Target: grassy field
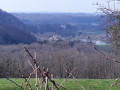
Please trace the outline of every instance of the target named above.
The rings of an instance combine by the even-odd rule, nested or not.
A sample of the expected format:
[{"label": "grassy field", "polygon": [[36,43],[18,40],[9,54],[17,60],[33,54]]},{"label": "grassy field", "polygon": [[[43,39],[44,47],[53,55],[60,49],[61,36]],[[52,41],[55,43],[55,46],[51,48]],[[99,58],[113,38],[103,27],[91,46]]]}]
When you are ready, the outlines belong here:
[{"label": "grassy field", "polygon": [[[84,86],[86,90],[88,90],[88,88],[91,87],[89,90],[109,90],[111,84],[113,84],[115,80],[113,79],[79,79],[79,83],[83,86]],[[16,86],[12,83],[9,81],[5,79],[0,79],[0,90],[22,90],[20,88]],[[64,82],[64,87],[68,88],[66,89],[69,90],[82,90],[77,84],[75,81],[76,80],[71,79],[67,79],[65,83]],[[21,83],[25,80],[23,79],[11,79],[14,81],[18,84],[21,85]],[[35,90],[35,79],[31,79],[30,82],[31,86],[32,84],[33,90]],[[112,90],[120,90],[120,85],[118,82],[118,85],[114,86]],[[65,79],[56,79],[55,82],[56,80],[57,84],[59,84]],[[59,89],[62,90],[64,89]],[[27,90],[29,90],[28,88]]]}]

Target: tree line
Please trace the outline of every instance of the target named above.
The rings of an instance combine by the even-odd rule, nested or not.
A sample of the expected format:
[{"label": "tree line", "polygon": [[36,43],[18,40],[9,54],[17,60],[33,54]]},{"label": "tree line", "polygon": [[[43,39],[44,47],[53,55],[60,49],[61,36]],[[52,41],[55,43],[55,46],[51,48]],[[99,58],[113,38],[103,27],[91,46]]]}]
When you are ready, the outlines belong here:
[{"label": "tree line", "polygon": [[[49,72],[55,76],[53,77],[60,78],[65,78],[69,75],[65,72],[64,67],[69,71],[70,71],[74,68],[76,68],[74,72],[73,73],[76,78],[114,78],[119,77],[120,73],[120,69],[119,71],[120,66],[118,63],[114,63],[110,61],[108,61],[93,49],[92,49],[90,45],[85,43],[79,42],[61,41],[58,42],[52,41],[42,44],[38,43],[33,43],[29,45],[27,44],[9,45],[0,45],[0,73],[1,71],[0,76],[1,78],[10,77],[14,77],[18,78],[20,74],[19,75],[18,69],[20,69],[26,78],[27,76],[28,78],[30,71],[31,73],[32,69],[28,62],[30,62],[32,65],[33,63],[29,55],[25,52],[24,47],[26,47],[34,56],[34,52],[38,53],[37,54],[37,63],[39,64],[40,68],[44,67],[49,68]],[[118,58],[111,52],[103,51],[104,53],[112,58]]]}]

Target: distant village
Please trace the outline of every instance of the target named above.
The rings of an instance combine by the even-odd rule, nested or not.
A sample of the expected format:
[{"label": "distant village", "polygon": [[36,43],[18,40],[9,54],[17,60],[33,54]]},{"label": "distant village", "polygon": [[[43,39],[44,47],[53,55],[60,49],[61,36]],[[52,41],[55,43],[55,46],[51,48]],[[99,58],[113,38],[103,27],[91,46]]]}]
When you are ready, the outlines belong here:
[{"label": "distant village", "polygon": [[[64,38],[60,36],[54,35],[50,37],[49,37],[48,41],[76,41],[77,40],[78,42],[77,38],[76,40],[72,38],[71,39],[69,38]],[[99,40],[93,40],[92,43],[94,43],[96,45],[109,45],[107,43]],[[78,40],[85,43],[88,43],[89,41],[89,40],[85,38],[81,38]]]}]

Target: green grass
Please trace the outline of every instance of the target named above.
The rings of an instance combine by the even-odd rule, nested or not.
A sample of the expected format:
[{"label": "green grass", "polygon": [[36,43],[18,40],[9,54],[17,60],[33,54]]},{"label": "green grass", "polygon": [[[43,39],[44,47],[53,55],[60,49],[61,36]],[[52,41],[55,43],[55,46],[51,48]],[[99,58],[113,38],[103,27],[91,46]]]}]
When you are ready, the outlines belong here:
[{"label": "green grass", "polygon": [[100,50],[102,50],[108,52],[113,52],[112,46],[110,45],[96,45],[94,46]]},{"label": "green grass", "polygon": [[[114,83],[115,79],[79,79],[79,83],[83,86],[84,86],[86,90],[89,90],[87,89],[91,86],[90,90],[109,90],[110,86],[110,85]],[[21,90],[21,89],[9,81],[5,79],[0,79],[0,90]],[[64,87],[68,88],[66,89],[69,90],[82,90],[77,84],[75,81],[76,80],[71,79],[67,79],[65,83],[64,82]],[[25,80],[23,79],[11,79],[14,81],[18,84],[21,85],[21,83]],[[35,79],[31,79],[30,82],[31,86],[32,84],[33,90],[35,90]],[[120,90],[120,83],[119,83],[115,86],[114,86],[112,90]],[[65,79],[57,79],[55,80],[57,84],[59,84]],[[59,89],[62,90],[64,89]],[[29,90],[28,88],[27,90]]]}]

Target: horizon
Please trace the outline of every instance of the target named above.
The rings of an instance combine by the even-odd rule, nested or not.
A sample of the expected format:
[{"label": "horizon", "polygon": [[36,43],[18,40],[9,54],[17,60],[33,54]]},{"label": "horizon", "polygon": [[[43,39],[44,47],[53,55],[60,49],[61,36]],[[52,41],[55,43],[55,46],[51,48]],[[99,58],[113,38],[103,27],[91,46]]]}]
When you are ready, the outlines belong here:
[{"label": "horizon", "polygon": [[[55,13],[55,14],[100,14],[95,12],[46,12],[46,11],[45,12],[42,12],[42,11],[41,12],[19,12],[19,11],[18,12],[17,11],[16,12],[8,12],[8,13],[25,13],[25,14],[29,14],[32,13],[33,15],[34,13],[37,14],[38,13],[38,14],[41,13],[42,14],[43,13],[43,14],[54,14]],[[5,12],[7,12],[6,10]],[[4,10],[3,10],[4,11]]]}]

